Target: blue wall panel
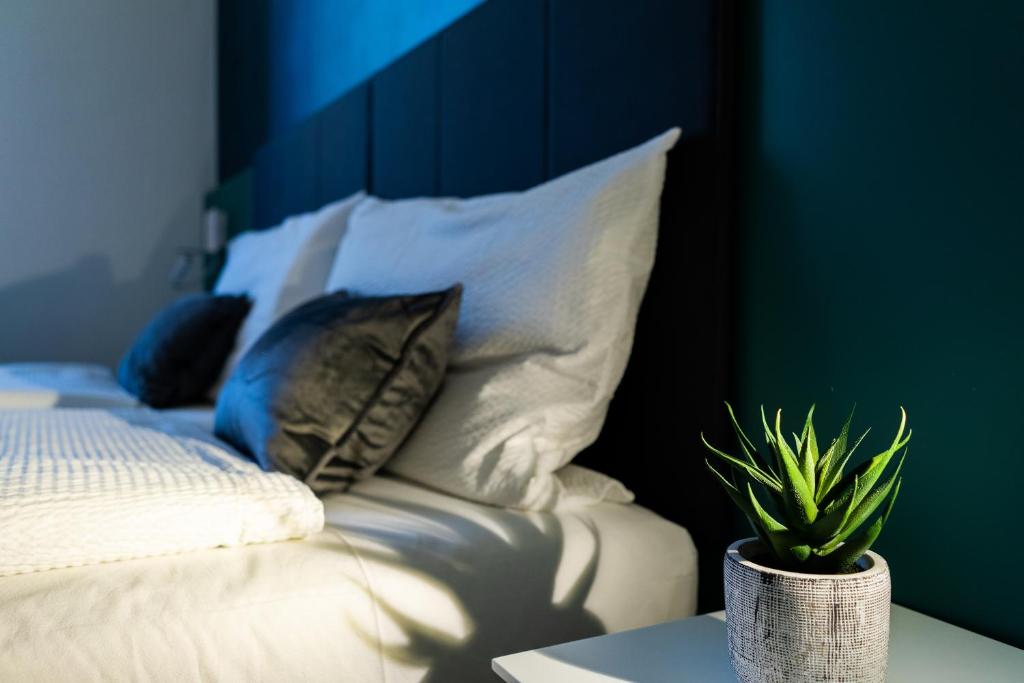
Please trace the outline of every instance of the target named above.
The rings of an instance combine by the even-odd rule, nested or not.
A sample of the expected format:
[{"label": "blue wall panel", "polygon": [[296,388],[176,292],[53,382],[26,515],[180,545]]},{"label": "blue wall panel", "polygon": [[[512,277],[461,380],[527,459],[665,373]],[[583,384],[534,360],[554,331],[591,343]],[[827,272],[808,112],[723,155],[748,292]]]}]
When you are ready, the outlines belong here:
[{"label": "blue wall panel", "polygon": [[221,144],[221,178],[227,178],[249,164],[256,148],[319,110],[482,2],[480,0],[220,0],[219,8]]},{"label": "blue wall panel", "polygon": [[[266,226],[288,214],[312,210],[361,186],[382,197],[461,195],[520,190],[649,138],[676,124],[690,132],[672,156],[664,194],[659,254],[639,324],[629,372],[613,402],[600,440],[579,461],[626,481],[644,504],[686,525],[702,552],[701,603],[706,610],[721,604],[719,553],[732,529],[732,517],[723,493],[711,481],[700,458],[663,458],[666,447],[680,448],[680,434],[713,433],[724,427],[720,405],[729,376],[726,360],[729,349],[723,329],[727,288],[718,285],[729,270],[721,208],[715,98],[716,51],[712,50],[715,1],[613,0],[490,0],[378,72],[366,84],[277,136],[259,152],[253,172],[257,227]],[[699,481],[708,485],[680,496],[677,482]],[[685,321],[702,320],[696,331]]]},{"label": "blue wall panel", "polygon": [[372,191],[382,197],[399,197],[436,194],[438,187],[438,99],[437,95],[438,41],[434,39],[422,45],[377,75],[372,85]]},{"label": "blue wall panel", "polygon": [[284,0],[272,0],[269,33],[271,56],[269,67],[269,129],[271,134],[305,118],[428,38],[477,5],[480,0]]},{"label": "blue wall panel", "polygon": [[316,179],[318,171],[319,121],[314,118],[292,129],[285,135],[279,136],[259,150],[253,165],[253,227],[260,229],[272,226],[291,215],[308,211],[315,207],[317,198],[317,186]]},{"label": "blue wall panel", "polygon": [[368,128],[370,86],[364,84],[333,103],[317,115],[320,127],[319,168],[316,204],[322,205],[347,196],[367,187],[369,143]]},{"label": "blue wall panel", "polygon": [[[441,98],[440,193],[445,195],[470,196],[494,192],[525,189],[544,181],[546,145],[537,143],[545,140],[545,20],[546,2],[542,0],[491,0],[439,36],[442,79],[439,85]],[[481,156],[501,161],[487,165],[478,163]]]},{"label": "blue wall panel", "polygon": [[[709,133],[713,109],[708,107],[714,89],[712,64],[715,20],[710,3],[669,0],[636,0],[608,3],[598,12],[592,0],[558,0],[551,2],[550,49],[558,57],[550,63],[551,97],[551,169],[556,175],[642,142],[654,130],[662,130],[678,125],[689,135]],[[606,45],[609,49],[595,50],[593,45]]]}]

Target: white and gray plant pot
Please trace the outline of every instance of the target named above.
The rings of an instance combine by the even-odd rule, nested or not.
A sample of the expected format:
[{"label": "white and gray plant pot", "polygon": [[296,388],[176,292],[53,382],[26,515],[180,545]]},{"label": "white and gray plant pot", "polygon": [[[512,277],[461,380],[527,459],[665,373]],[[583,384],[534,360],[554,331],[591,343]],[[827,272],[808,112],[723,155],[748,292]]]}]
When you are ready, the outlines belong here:
[{"label": "white and gray plant pot", "polygon": [[737,678],[744,683],[773,683],[847,681],[869,683],[885,681],[888,656],[890,604],[890,578],[887,563],[879,554],[868,551],[858,563],[860,571],[847,574],[823,575],[784,571],[763,566],[752,561],[767,551],[756,537],[735,542],[727,549],[724,564],[728,643],[731,663]]}]

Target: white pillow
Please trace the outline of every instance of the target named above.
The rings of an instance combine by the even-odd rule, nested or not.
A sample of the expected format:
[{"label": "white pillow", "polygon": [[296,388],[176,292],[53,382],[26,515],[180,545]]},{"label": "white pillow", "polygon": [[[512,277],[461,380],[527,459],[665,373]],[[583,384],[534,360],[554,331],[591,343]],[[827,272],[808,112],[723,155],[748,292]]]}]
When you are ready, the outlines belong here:
[{"label": "white pillow", "polygon": [[365,200],[353,213],[328,281],[328,289],[347,289],[360,296],[435,291],[460,281],[466,286],[446,384],[419,427],[387,467],[414,481],[463,497],[502,506],[545,510],[556,507],[561,491],[554,473],[598,437],[610,399],[620,380],[630,352],[636,316],[653,262],[666,155],[680,136],[674,128],[647,143],[521,193],[508,193],[468,199]]},{"label": "white pillow", "polygon": [[568,509],[586,507],[603,502],[625,504],[631,503],[635,498],[634,493],[617,480],[602,473],[574,464],[567,464],[555,473],[558,490],[558,509]]},{"label": "white pillow", "polygon": [[214,395],[252,344],[282,315],[301,303],[324,293],[326,281],[334,260],[338,245],[353,208],[366,197],[362,191],[349,197],[327,205],[315,212],[290,217],[273,229],[244,232],[229,242],[226,264],[214,288],[216,294],[247,294],[252,300],[252,307],[238,333],[235,347],[214,390]]}]

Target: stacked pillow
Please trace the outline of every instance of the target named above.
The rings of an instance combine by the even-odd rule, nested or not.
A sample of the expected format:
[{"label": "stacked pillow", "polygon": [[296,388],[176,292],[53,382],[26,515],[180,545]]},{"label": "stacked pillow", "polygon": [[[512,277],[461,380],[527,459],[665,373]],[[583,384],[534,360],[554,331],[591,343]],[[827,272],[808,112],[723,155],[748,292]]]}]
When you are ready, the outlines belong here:
[{"label": "stacked pillow", "polygon": [[[275,229],[242,235],[230,244],[227,263],[215,291],[221,295],[248,295],[254,302],[222,377],[230,377],[217,405],[217,433],[271,469],[287,470],[320,491],[340,490],[383,465],[403,477],[464,498],[507,507],[538,510],[597,498],[629,502],[633,495],[615,480],[567,463],[598,437],[611,399],[628,361],[636,318],[653,263],[666,156],[680,135],[674,128],[640,146],[528,190],[468,199],[418,199],[386,201],[357,194],[313,213],[291,218]],[[446,388],[437,392],[447,367]]]},{"label": "stacked pillow", "polygon": [[404,477],[462,497],[507,507],[542,509],[554,507],[567,492],[555,473],[597,437],[630,353],[636,317],[654,259],[660,198],[668,153],[680,135],[675,128],[642,145],[524,192],[465,199],[363,200],[353,213],[327,282],[327,290],[345,289],[367,295],[438,290],[459,279],[465,288],[446,387],[388,468]]},{"label": "stacked pillow", "polygon": [[326,205],[318,211],[288,218],[280,225],[272,229],[242,233],[229,244],[226,264],[214,288],[216,294],[247,295],[254,304],[240,330],[235,346],[222,372],[214,394],[232,372],[244,354],[277,319],[296,306],[324,293],[326,280],[352,210],[366,196],[361,191],[345,199]]},{"label": "stacked pillow", "polygon": [[213,293],[186,296],[163,309],[146,325],[117,368],[119,383],[130,393],[151,407],[165,408],[205,402],[230,375],[247,349],[282,315],[302,302],[321,295],[351,211],[365,197],[362,191],[310,213],[289,218],[273,229],[243,233],[229,243],[227,260]]}]

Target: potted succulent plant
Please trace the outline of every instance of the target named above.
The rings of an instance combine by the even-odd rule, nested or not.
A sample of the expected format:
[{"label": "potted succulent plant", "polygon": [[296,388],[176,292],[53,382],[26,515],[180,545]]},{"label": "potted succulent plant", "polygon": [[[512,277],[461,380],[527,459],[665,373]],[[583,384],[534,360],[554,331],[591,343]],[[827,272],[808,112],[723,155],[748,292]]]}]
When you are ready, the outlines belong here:
[{"label": "potted succulent plant", "polygon": [[900,472],[907,451],[883,481],[885,469],[911,438],[903,408],[897,434],[887,448],[846,474],[846,465],[868,432],[851,441],[850,428],[853,412],[827,448],[820,450],[813,423],[813,405],[800,432],[790,443],[782,431],[781,410],[777,412],[772,427],[761,410],[767,451],[761,454],[739,425],[731,406],[725,404],[743,455],[737,458],[702,440],[715,458],[708,467],[750,523],[758,537],[739,540],[728,548],[725,559],[725,597],[730,658],[737,678],[743,682],[822,681],[885,681],[888,657],[890,582],[886,560],[869,550],[889,516],[901,483]]}]

